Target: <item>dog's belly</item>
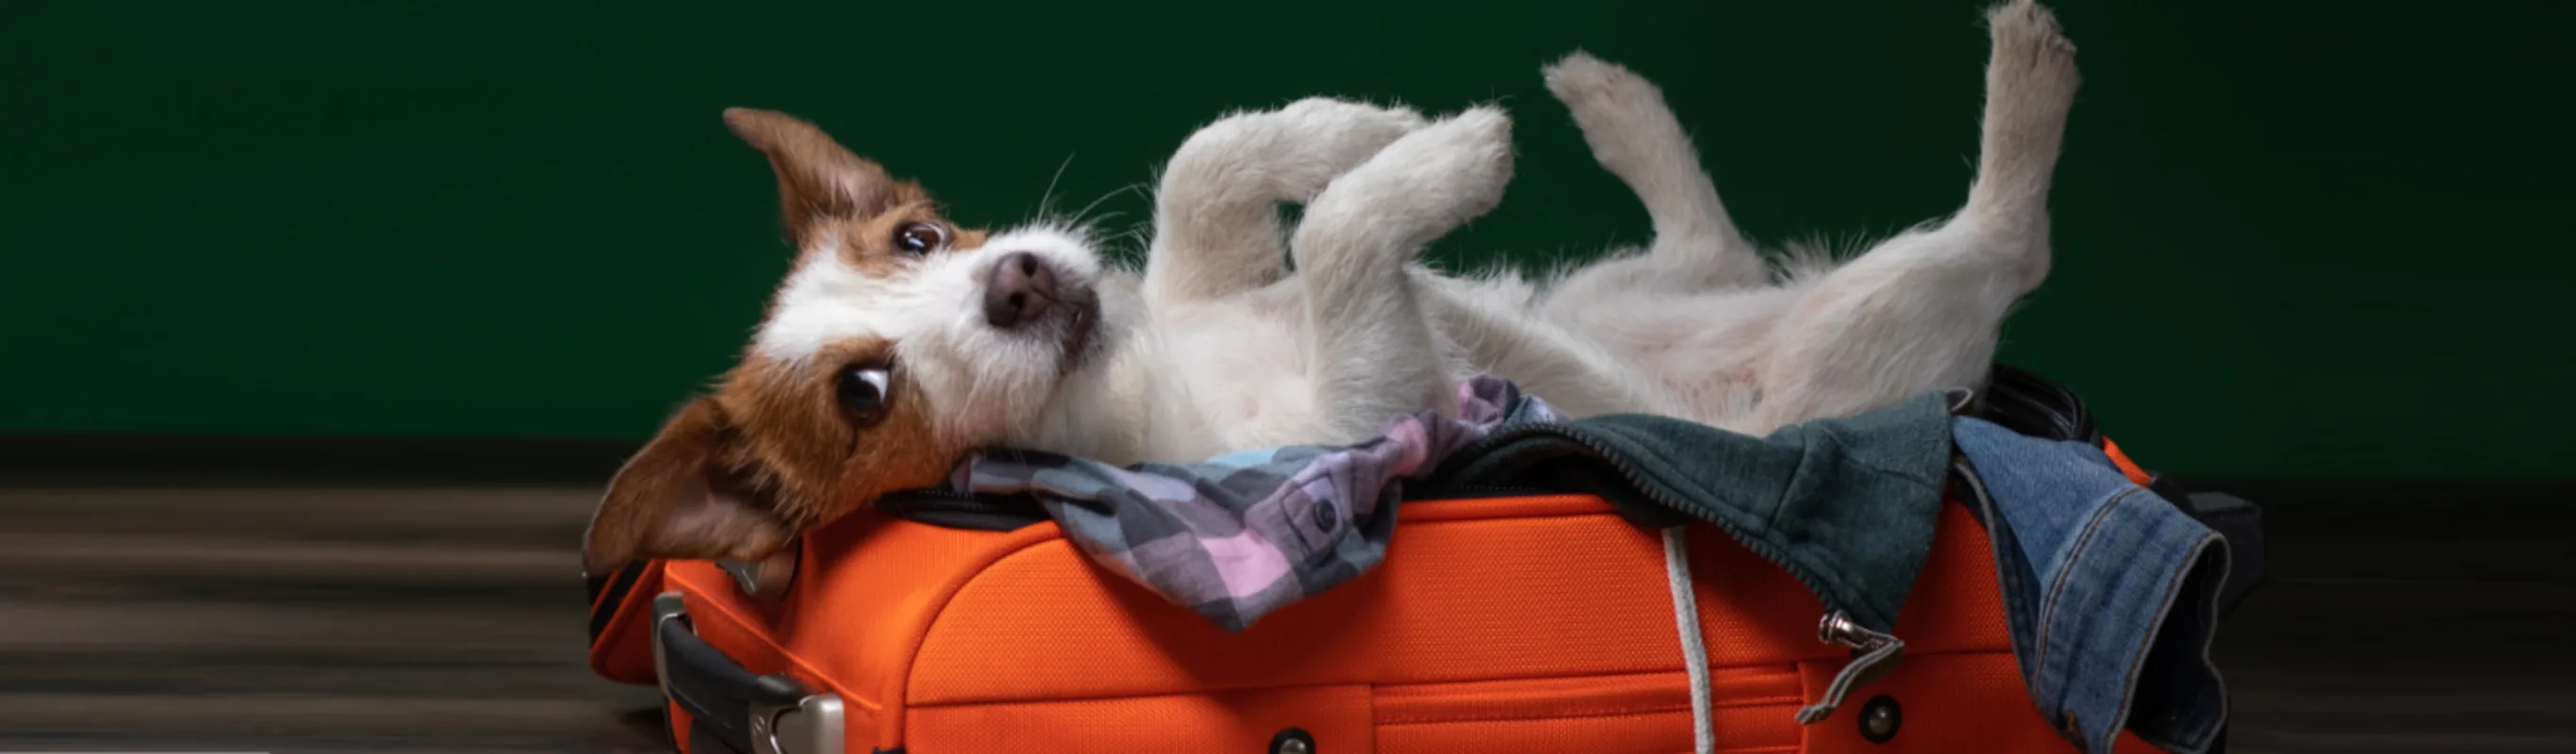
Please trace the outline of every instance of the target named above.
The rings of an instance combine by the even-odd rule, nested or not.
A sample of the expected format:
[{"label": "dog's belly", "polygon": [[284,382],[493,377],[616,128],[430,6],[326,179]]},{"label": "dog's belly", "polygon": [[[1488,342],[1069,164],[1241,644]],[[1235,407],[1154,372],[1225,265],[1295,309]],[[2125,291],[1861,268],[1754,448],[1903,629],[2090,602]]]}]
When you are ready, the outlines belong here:
[{"label": "dog's belly", "polygon": [[1156,380],[1164,389],[1150,400],[1171,401],[1187,408],[1160,419],[1180,424],[1156,427],[1158,457],[1199,459],[1245,449],[1313,441],[1302,438],[1318,411],[1305,314],[1293,298],[1256,295],[1174,311],[1157,323],[1167,371]]},{"label": "dog's belly", "polygon": [[1761,399],[1758,378],[1774,346],[1776,328],[1802,291],[1794,288],[1767,288],[1711,294],[1641,297],[1617,301],[1551,302],[1549,312],[1567,332],[1600,345],[1673,404],[1668,410],[1695,421],[1730,428],[1748,418]]}]

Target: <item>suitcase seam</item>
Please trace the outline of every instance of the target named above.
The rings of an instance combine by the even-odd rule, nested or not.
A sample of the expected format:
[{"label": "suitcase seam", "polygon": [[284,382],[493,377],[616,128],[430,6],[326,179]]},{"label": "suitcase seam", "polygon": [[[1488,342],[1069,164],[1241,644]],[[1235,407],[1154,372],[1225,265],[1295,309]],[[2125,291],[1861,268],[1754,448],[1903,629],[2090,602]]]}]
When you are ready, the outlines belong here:
[{"label": "suitcase seam", "polygon": [[787,664],[806,673],[813,681],[825,686],[824,690],[839,696],[846,703],[853,703],[872,712],[882,713],[882,706],[857,697],[835,676],[824,673],[806,662],[804,658],[778,642],[764,630],[758,631],[744,629],[757,623],[748,619],[739,611],[719,601],[702,599],[703,604],[712,612],[719,614],[732,623],[738,632],[750,637],[779,657]]}]

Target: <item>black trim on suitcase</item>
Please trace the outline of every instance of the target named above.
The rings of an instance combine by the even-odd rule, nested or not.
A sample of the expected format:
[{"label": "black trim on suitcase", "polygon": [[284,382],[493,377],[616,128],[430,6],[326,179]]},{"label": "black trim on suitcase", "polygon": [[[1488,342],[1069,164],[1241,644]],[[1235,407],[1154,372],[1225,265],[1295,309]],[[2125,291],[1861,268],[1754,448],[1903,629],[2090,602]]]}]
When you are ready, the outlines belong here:
[{"label": "black trim on suitcase", "polygon": [[647,561],[633,561],[609,575],[585,574],[586,590],[592,605],[588,625],[589,642],[595,644],[648,566]]}]

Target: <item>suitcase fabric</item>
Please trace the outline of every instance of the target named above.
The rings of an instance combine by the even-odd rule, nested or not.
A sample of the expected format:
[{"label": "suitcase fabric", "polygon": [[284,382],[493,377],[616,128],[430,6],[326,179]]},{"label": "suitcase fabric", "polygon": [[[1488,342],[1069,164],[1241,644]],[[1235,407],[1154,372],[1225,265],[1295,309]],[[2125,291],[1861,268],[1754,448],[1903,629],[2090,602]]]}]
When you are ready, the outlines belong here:
[{"label": "suitcase fabric", "polygon": [[[1487,750],[1679,753],[1694,748],[1691,696],[1661,542],[1595,497],[1554,496],[1408,502],[1384,565],[1235,634],[1091,564],[1047,522],[998,531],[867,513],[808,533],[789,592],[775,602],[746,596],[730,573],[709,562],[654,562],[620,573],[596,605],[593,669],[612,679],[649,684],[668,677],[674,737],[689,751],[869,752],[1100,751],[1454,752]],[[2015,663],[1984,530],[1963,505],[1945,504],[1932,552],[1895,627],[1907,646],[1895,671],[1861,686],[1826,720],[1801,726],[1795,712],[1816,701],[1855,652],[1819,639],[1820,602],[1791,576],[1702,523],[1686,534],[1700,636],[1707,651],[1716,750],[1735,752],[2058,752],[2075,750],[2032,705]],[[2124,734],[2121,751],[2153,750]]]}]

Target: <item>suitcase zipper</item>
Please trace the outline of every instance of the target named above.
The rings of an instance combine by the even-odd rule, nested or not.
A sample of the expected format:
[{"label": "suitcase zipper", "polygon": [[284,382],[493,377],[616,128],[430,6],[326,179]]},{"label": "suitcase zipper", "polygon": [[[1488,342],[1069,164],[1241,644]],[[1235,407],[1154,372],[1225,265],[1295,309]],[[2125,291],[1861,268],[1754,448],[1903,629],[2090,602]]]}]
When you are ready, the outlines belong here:
[{"label": "suitcase zipper", "polygon": [[[957,514],[1003,520],[1015,525],[1035,524],[1051,519],[1043,507],[1032,500],[1020,499],[998,502],[983,496],[934,487],[900,491],[882,496],[877,503],[878,509],[899,518],[921,520],[939,514]],[[987,526],[971,526],[968,528],[992,528]]]},{"label": "suitcase zipper", "polygon": [[1443,485],[1424,489],[1418,494],[1406,493],[1402,499],[1407,502],[1420,501],[1560,495],[1566,494],[1565,490],[1551,490],[1533,487],[1506,485],[1463,484],[1459,485]]},{"label": "suitcase zipper", "polygon": [[1801,724],[1814,724],[1830,716],[1843,702],[1851,690],[1872,682],[1893,670],[1903,657],[1904,642],[1892,635],[1871,630],[1858,624],[1842,611],[1836,610],[1826,614],[1819,623],[1819,641],[1852,647],[1855,657],[1830,683],[1819,701],[1800,710],[1796,717]]}]

